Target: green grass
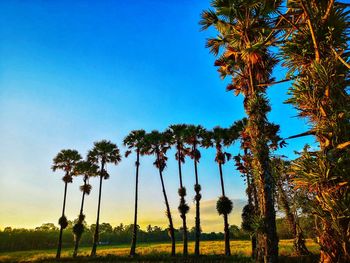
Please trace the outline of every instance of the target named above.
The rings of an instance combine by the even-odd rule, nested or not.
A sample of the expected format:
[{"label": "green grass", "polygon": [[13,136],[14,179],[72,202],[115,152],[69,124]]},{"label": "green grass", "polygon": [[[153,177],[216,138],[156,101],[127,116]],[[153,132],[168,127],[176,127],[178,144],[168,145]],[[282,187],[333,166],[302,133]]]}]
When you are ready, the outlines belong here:
[{"label": "green grass", "polygon": [[[91,247],[82,247],[79,251],[79,257],[72,261],[72,248],[63,248],[61,261],[68,262],[125,262],[129,261],[148,262],[184,262],[184,260],[181,256],[182,244],[178,243],[176,249],[178,254],[174,259],[169,256],[171,246],[167,243],[143,243],[138,245],[137,251],[138,256],[134,258],[129,258],[129,245],[98,246],[97,257],[93,258],[88,257]],[[250,257],[250,241],[231,241],[231,247],[232,257],[224,257],[224,245],[223,241],[201,241],[201,255],[200,262],[251,262]],[[12,252],[0,253],[0,262],[55,262],[56,249],[49,249],[47,250],[18,251]],[[317,261],[317,255],[319,251],[318,245],[311,240],[307,240],[307,246],[313,255],[309,257],[300,258],[293,255],[293,244],[292,240],[280,240],[280,262],[313,262]],[[189,253],[194,254],[194,242],[189,242]],[[185,262],[195,262],[199,260],[190,255]]]}]

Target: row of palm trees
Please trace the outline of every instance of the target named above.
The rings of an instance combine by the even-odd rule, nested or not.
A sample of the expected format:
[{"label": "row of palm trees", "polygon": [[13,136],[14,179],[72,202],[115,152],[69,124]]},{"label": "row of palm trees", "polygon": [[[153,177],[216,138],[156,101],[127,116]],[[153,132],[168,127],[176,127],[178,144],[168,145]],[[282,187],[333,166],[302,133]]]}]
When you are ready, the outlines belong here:
[{"label": "row of palm trees", "polygon": [[[196,207],[195,220],[195,255],[199,255],[201,226],[200,225],[200,213],[201,187],[199,179],[197,166],[201,157],[199,147],[215,147],[216,151],[215,161],[218,165],[221,185],[222,196],[218,199],[216,208],[219,214],[223,216],[224,222],[225,255],[230,255],[230,241],[228,217],[233,207],[232,201],[226,196],[222,166],[231,159],[231,154],[223,149],[232,145],[234,141],[240,138],[246,119],[234,123],[230,128],[217,127],[209,131],[200,126],[180,124],[171,126],[163,132],[154,131],[147,133],[143,130],[131,131],[129,135],[125,137],[123,143],[127,148],[125,157],[129,156],[132,152],[136,153],[135,199],[133,232],[130,253],[131,257],[136,255],[138,203],[138,189],[140,157],[144,155],[155,156],[154,164],[159,173],[169,226],[168,230],[171,241],[171,255],[175,256],[175,233],[171,211],[164,183],[163,173],[168,159],[167,152],[172,146],[176,147],[175,158],[178,163],[179,186],[178,193],[180,199],[178,209],[182,220],[183,240],[183,256],[188,255],[188,234],[186,218],[189,208],[185,198],[188,192],[183,184],[182,171],[182,166],[185,162],[186,157],[190,157],[193,161],[194,165],[195,184],[194,186]],[[92,188],[89,182],[89,177],[100,177],[96,226],[94,233],[91,256],[95,256],[99,237],[99,225],[102,185],[103,179],[108,179],[109,175],[106,168],[107,163],[118,164],[121,160],[121,155],[118,146],[108,141],[95,142],[93,149],[88,152],[86,160],[82,160],[81,155],[75,150],[61,150],[53,160],[52,170],[62,169],[65,173],[63,180],[65,184],[62,215],[59,220],[60,232],[56,257],[60,259],[62,242],[62,231],[67,227],[67,220],[65,216],[65,209],[67,189],[67,185],[73,181],[73,176],[83,176],[83,184],[80,188],[82,195],[81,205],[79,215],[73,228],[75,243],[73,257],[77,257],[79,242],[84,231],[84,216],[83,211],[85,196],[89,194]]]},{"label": "row of palm trees", "polygon": [[79,242],[84,231],[84,222],[85,216],[83,213],[85,195],[90,193],[92,187],[89,183],[89,177],[99,177],[100,181],[99,186],[99,191],[97,215],[96,227],[95,228],[91,256],[95,256],[99,235],[99,223],[102,185],[103,179],[107,179],[110,177],[105,166],[109,163],[118,164],[121,160],[120,152],[117,146],[109,141],[104,140],[94,143],[93,149],[88,152],[86,160],[82,160],[82,156],[75,150],[61,150],[54,159],[52,167],[54,172],[58,169],[62,170],[66,173],[62,179],[65,185],[64,192],[62,215],[59,220],[60,230],[56,258],[60,258],[61,254],[62,240],[62,234],[64,229],[69,225],[65,213],[65,209],[67,190],[67,185],[73,181],[73,176],[83,175],[83,185],[79,188],[83,192],[80,211],[77,221],[73,227],[74,238],[75,242],[73,257],[77,256]]}]

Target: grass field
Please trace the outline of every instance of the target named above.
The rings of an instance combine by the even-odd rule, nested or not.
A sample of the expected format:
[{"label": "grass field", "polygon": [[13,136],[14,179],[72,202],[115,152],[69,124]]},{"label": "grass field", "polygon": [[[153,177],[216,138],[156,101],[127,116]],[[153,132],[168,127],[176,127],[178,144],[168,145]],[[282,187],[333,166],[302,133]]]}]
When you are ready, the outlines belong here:
[{"label": "grass field", "polygon": [[[251,262],[250,257],[250,241],[231,241],[231,247],[232,257],[224,257],[224,245],[222,241],[201,241],[201,254],[204,254],[199,260],[191,256],[185,260],[181,256],[182,247],[180,243],[176,246],[178,254],[174,259],[169,256],[170,250],[170,244],[161,244],[147,243],[139,244],[137,249],[138,257],[132,258],[128,258],[129,249],[129,245],[99,246],[97,253],[97,257],[92,259],[88,257],[91,247],[82,247],[79,251],[79,256],[76,260],[72,260],[72,248],[64,248],[62,251],[62,261],[67,262],[79,262],[83,261],[90,262],[123,262],[127,261],[150,262],[162,262],[166,261],[179,262],[194,262],[198,261],[203,262]],[[56,250],[51,248],[50,250],[41,250],[23,251],[0,253],[0,262],[54,262]],[[317,255],[319,251],[318,245],[311,240],[307,240],[307,246],[314,255],[308,257],[300,258],[293,256],[293,245],[292,240],[280,240],[280,248],[281,262],[313,262],[317,261]],[[193,255],[194,249],[194,242],[189,242],[189,253]]]}]

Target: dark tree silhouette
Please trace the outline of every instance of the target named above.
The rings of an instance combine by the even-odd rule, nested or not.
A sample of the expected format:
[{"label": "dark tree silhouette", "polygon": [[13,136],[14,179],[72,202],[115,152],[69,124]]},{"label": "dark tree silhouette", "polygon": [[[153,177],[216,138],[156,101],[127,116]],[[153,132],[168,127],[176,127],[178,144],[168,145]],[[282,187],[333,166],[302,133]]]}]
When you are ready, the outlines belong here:
[{"label": "dark tree silhouette", "polygon": [[231,140],[229,135],[228,130],[220,127],[216,127],[211,131],[207,131],[203,136],[202,145],[207,148],[215,146],[216,152],[215,162],[217,162],[219,167],[220,178],[222,195],[217,202],[216,208],[219,214],[219,215],[223,215],[224,219],[224,229],[225,251],[225,255],[231,255],[230,246],[230,238],[228,218],[228,214],[231,213],[233,206],[232,201],[226,197],[225,192],[224,181],[222,167],[225,163],[231,159],[231,154],[223,151],[223,145],[228,146],[232,144],[232,140]]},{"label": "dark tree silhouette", "polygon": [[166,214],[168,218],[169,224],[169,229],[168,229],[171,240],[171,255],[175,257],[175,234],[174,229],[171,212],[167,196],[163,178],[163,172],[166,166],[167,157],[166,153],[170,148],[169,142],[171,139],[171,135],[168,133],[161,133],[157,131],[153,131],[150,133],[146,134],[145,139],[145,144],[143,150],[142,148],[142,153],[149,155],[155,155],[156,159],[154,164],[158,169],[162,187],[163,194],[166,206]]},{"label": "dark tree silhouette", "polygon": [[80,190],[82,191],[82,195],[81,204],[79,215],[77,221],[73,227],[73,231],[75,244],[74,246],[73,257],[76,257],[78,252],[79,243],[82,235],[84,231],[84,225],[85,215],[83,214],[83,210],[85,198],[85,195],[89,195],[91,191],[92,186],[89,183],[89,177],[93,177],[98,175],[98,166],[88,161],[80,161],[76,166],[74,173],[75,176],[79,176],[82,175],[83,177],[83,185],[80,186]]},{"label": "dark tree silhouette", "polygon": [[77,164],[82,158],[78,151],[69,149],[67,150],[61,150],[56,156],[53,160],[52,170],[55,171],[58,169],[63,171],[66,173],[62,179],[65,185],[64,190],[64,196],[63,203],[62,214],[59,220],[60,230],[56,258],[60,258],[61,254],[62,242],[62,236],[63,230],[67,227],[68,223],[67,219],[65,216],[66,197],[67,191],[67,187],[68,183],[72,183],[73,179],[72,178],[75,168]]},{"label": "dark tree silhouette", "polygon": [[106,140],[102,140],[94,143],[94,148],[88,152],[88,161],[95,164],[99,167],[99,175],[100,179],[99,190],[98,205],[97,214],[97,218],[93,241],[92,251],[91,252],[91,256],[96,256],[96,250],[99,238],[99,228],[100,206],[101,201],[102,183],[103,179],[108,179],[109,175],[106,169],[106,164],[111,163],[117,165],[121,161],[121,157],[120,152],[116,144]]},{"label": "dark tree silhouette", "polygon": [[176,149],[175,159],[178,161],[178,168],[180,188],[178,189],[178,193],[180,197],[180,203],[178,207],[183,224],[182,226],[183,236],[183,255],[188,256],[188,232],[186,220],[186,215],[189,211],[189,207],[185,200],[186,193],[186,189],[183,185],[182,174],[182,164],[185,163],[185,157],[189,152],[189,150],[186,146],[185,148],[184,139],[186,128],[186,124],[180,124],[178,125],[173,125],[169,126],[169,133],[171,136],[171,141],[169,142],[171,145],[175,145]]},{"label": "dark tree silhouette", "polygon": [[201,233],[200,220],[200,205],[201,195],[200,193],[201,189],[201,185],[199,184],[197,164],[198,164],[201,157],[201,153],[198,149],[201,143],[201,138],[205,130],[202,126],[188,125],[186,126],[184,138],[185,143],[189,145],[190,149],[187,153],[194,162],[195,183],[194,188],[196,194],[194,198],[196,203],[195,229],[195,255],[198,256],[200,255],[200,237]]},{"label": "dark tree silhouette", "polygon": [[139,175],[140,157],[141,151],[144,144],[145,131],[143,130],[134,130],[136,131],[131,131],[129,135],[125,137],[124,142],[123,140],[124,145],[128,147],[129,150],[125,153],[125,157],[128,157],[130,153],[131,155],[132,150],[135,150],[136,154],[136,160],[135,164],[136,168],[136,173],[135,180],[136,178],[135,187],[135,200],[134,217],[133,230],[131,246],[130,252],[130,256],[134,256],[136,251],[137,233],[138,227],[137,223],[138,207],[138,185]]}]

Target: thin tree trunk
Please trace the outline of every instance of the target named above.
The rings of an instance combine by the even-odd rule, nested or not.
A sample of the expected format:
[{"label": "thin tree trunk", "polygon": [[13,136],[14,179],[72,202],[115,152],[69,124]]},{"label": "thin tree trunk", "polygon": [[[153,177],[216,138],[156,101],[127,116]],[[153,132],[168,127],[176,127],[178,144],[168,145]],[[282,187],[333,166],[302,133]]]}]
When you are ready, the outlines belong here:
[{"label": "thin tree trunk", "polygon": [[85,194],[86,180],[85,178],[84,180],[84,188],[82,196],[81,206],[80,211],[80,216],[83,215],[83,210],[84,204]]},{"label": "thin tree trunk", "polygon": [[[181,215],[183,226],[183,255],[186,256],[188,255],[188,238],[187,231],[186,218],[186,214],[181,211]],[[180,189],[183,189],[182,175],[181,162],[181,154],[180,149],[178,144],[177,148],[178,158],[178,166],[180,185]],[[180,195],[180,207],[181,205],[181,204],[185,204],[185,199],[183,195]]]},{"label": "thin tree trunk", "polygon": [[[199,188],[199,184],[197,166],[197,160],[195,156],[194,159],[194,164],[195,174],[196,184],[195,188],[196,194],[195,201],[196,199],[196,208],[195,227],[195,255],[198,256],[200,255],[200,237],[201,233],[200,226],[200,197],[201,199]],[[196,151],[196,147],[194,144],[194,151]]]},{"label": "thin tree trunk", "polygon": [[[60,226],[60,230],[58,243],[58,247],[56,255],[56,258],[59,259],[61,255],[62,242],[63,228],[61,224]],[[65,182],[64,194],[63,207],[62,212],[62,216],[60,217],[63,217],[65,212],[66,201],[67,185],[69,183]]]},{"label": "thin tree trunk", "polygon": [[98,244],[99,234],[99,226],[100,208],[101,198],[102,186],[103,176],[104,166],[104,162],[102,162],[101,169],[100,181],[99,190],[98,208],[97,213],[97,218],[95,230],[93,240],[93,245],[91,253],[91,256],[96,256],[97,242]]},{"label": "thin tree trunk", "polygon": [[310,253],[306,247],[305,245],[305,241],[303,237],[302,231],[298,225],[296,218],[296,217],[291,210],[290,203],[288,199],[287,195],[283,188],[282,183],[280,179],[277,179],[278,181],[277,185],[280,193],[281,200],[286,216],[288,222],[292,231],[294,239],[294,247],[296,254],[301,255],[307,255]]},{"label": "thin tree trunk", "polygon": [[[230,256],[231,255],[230,246],[230,236],[229,229],[228,216],[225,212],[223,215],[224,219],[224,231],[225,249],[225,254],[226,256]],[[220,177],[221,183],[222,195],[225,196],[225,192],[224,185],[223,176],[222,165],[220,162],[219,164]]]},{"label": "thin tree trunk", "polygon": [[[81,236],[76,236],[74,249],[73,253],[73,257],[76,257],[78,252],[79,243],[81,238]],[[83,212],[84,201],[85,195],[85,190],[84,190],[83,190],[81,205],[79,217],[78,221],[79,223],[81,216],[82,218]],[[85,189],[86,183],[86,179],[84,179],[84,188]],[[83,223],[82,221],[81,223]]]},{"label": "thin tree trunk", "polygon": [[220,177],[221,185],[222,195],[225,196],[225,192],[224,185],[223,176],[222,165],[223,164],[219,163],[219,167]]},{"label": "thin tree trunk", "polygon": [[139,149],[137,149],[137,154],[136,169],[136,173],[135,192],[135,201],[134,218],[133,233],[131,247],[130,252],[130,256],[134,256],[135,254],[136,249],[137,233],[137,221],[138,203],[138,186],[139,168],[139,157],[140,153]]},{"label": "thin tree trunk", "polygon": [[[175,236],[173,224],[170,208],[164,184],[162,172],[160,168],[158,168],[161,181],[163,194],[165,201],[167,211],[167,215],[169,222],[169,230],[171,241],[171,256],[175,256]],[[159,157],[157,154],[157,159],[159,164]]]}]

